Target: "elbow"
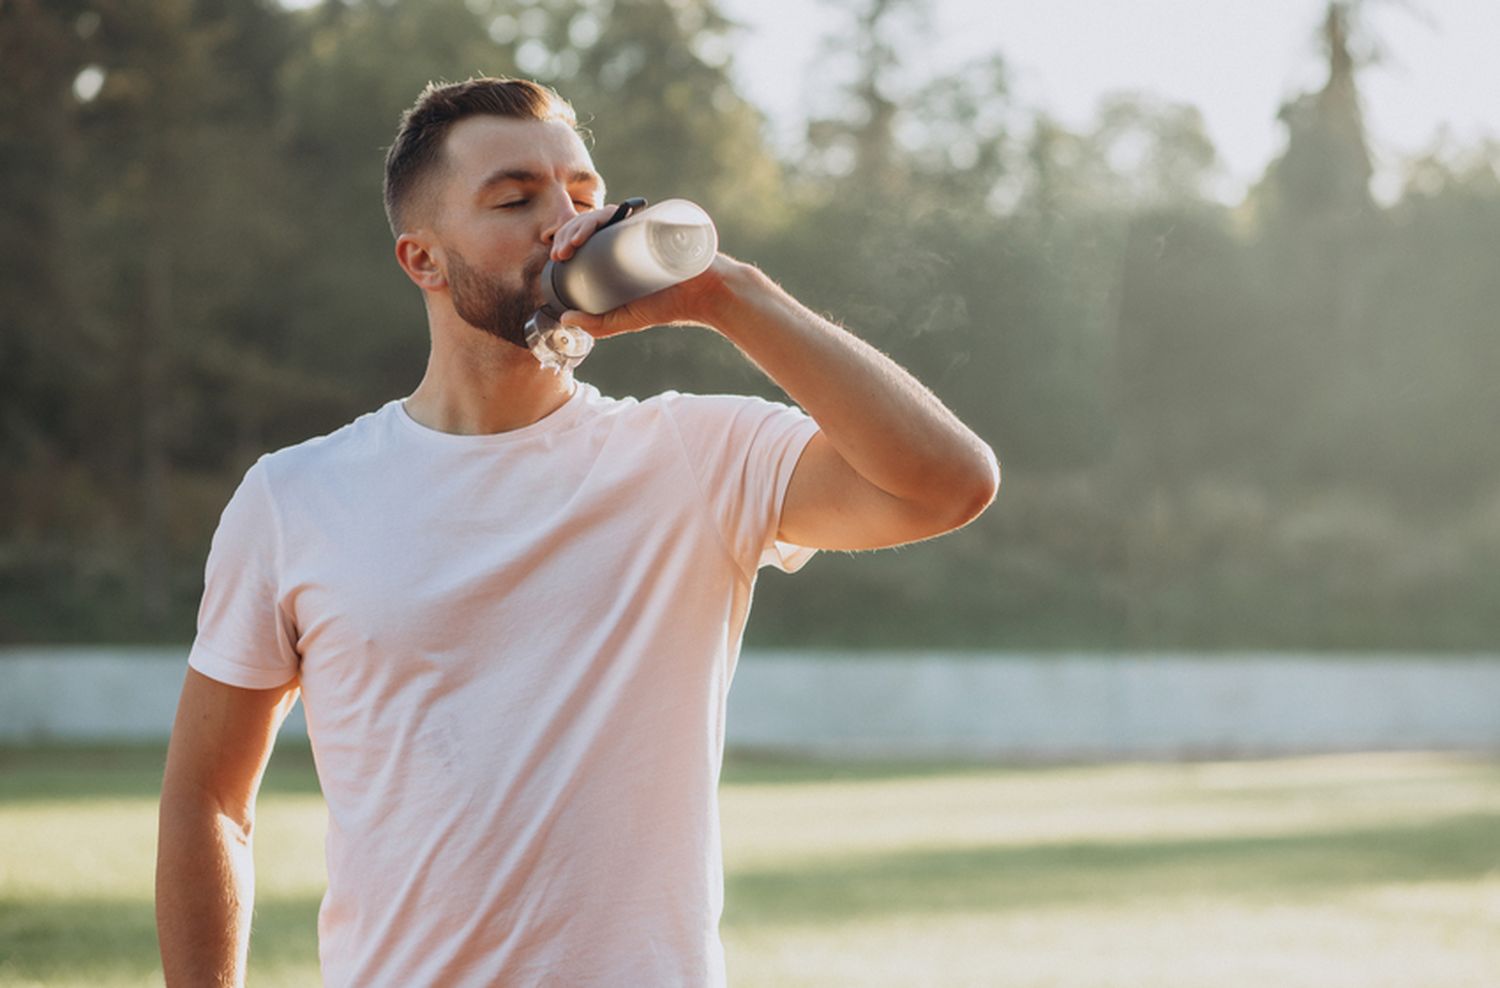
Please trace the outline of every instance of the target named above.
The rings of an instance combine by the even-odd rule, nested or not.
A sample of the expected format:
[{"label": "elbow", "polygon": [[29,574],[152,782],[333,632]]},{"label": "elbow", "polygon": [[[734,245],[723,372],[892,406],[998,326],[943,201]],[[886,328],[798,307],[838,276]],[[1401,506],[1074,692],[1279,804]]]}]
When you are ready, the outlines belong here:
[{"label": "elbow", "polygon": [[994,502],[999,490],[1001,476],[999,462],[992,448],[986,444],[980,443],[980,455],[977,469],[970,491],[970,498],[967,506],[969,513],[965,523],[978,517]]},{"label": "elbow", "polygon": [[978,443],[974,455],[950,485],[948,503],[950,512],[943,530],[948,531],[963,527],[978,518],[994,501],[998,493],[1000,482],[1000,467],[994,452],[987,444]]}]

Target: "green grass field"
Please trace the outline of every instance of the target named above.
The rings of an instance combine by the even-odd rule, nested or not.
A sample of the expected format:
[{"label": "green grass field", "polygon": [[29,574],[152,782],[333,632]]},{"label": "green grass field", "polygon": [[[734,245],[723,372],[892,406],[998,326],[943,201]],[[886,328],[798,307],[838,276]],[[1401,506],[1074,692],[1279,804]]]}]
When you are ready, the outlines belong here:
[{"label": "green grass field", "polygon": [[[1227,763],[1045,768],[846,766],[731,760],[722,792],[729,899],[723,926],[733,985],[745,986],[1119,986],[1123,988],[1289,988],[1494,988],[1500,984],[1500,760],[1417,753]],[[159,984],[151,900],[156,792],[163,755],[160,749],[0,751],[0,984],[105,987]],[[306,750],[283,748],[273,762],[259,810],[257,907],[250,984],[256,987],[317,985],[315,919],[322,880],[323,812]]]}]

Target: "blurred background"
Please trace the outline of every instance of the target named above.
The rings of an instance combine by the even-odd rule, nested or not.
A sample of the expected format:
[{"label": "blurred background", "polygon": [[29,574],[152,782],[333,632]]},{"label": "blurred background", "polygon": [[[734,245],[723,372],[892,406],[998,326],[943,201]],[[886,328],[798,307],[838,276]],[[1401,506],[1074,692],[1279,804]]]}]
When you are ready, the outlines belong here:
[{"label": "blurred background", "polygon": [[[0,642],[186,642],[192,637],[207,545],[225,501],[256,455],[330,430],[417,385],[429,346],[418,295],[395,268],[380,206],[381,159],[400,112],[428,80],[514,72],[554,85],[577,106],[613,195],[689,196],[717,217],[723,244],[909,366],[998,450],[1006,475],[999,504],[963,535],[873,557],[826,557],[803,577],[762,579],[752,646],[1488,651],[1500,632],[1500,455],[1496,455],[1500,226],[1500,79],[1482,46],[1500,34],[1494,5],[1470,1],[1224,4],[901,0],[758,4],[743,0],[297,0],[0,0],[0,217]],[[580,375],[617,395],[677,390],[775,392],[711,333],[663,330],[601,347]]]},{"label": "blurred background", "polygon": [[[1487,0],[838,0],[0,0],[0,986],[159,986],[152,907],[156,796],[212,535],[228,497],[259,454],[320,435],[416,387],[429,349],[420,298],[395,266],[380,203],[382,157],[401,113],[427,81],[514,73],[552,84],[576,105],[613,196],[692,197],[717,218],[722,244],[908,366],[998,450],[1005,472],[998,503],[963,533],[890,552],[821,555],[796,577],[765,574],[730,700],[723,805],[729,971],[738,986],[1048,986],[1052,988],[1494,988],[1500,967],[1500,316],[1500,5]],[[314,985],[325,813],[297,713],[262,788],[251,984]],[[779,394],[713,333],[664,328],[599,346],[579,375],[616,396],[675,390]]]}]

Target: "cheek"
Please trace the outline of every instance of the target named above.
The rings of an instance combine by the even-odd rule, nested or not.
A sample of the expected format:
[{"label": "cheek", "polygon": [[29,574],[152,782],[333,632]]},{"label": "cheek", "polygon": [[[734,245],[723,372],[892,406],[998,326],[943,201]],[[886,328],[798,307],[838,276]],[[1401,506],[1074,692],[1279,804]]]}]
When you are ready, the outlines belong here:
[{"label": "cheek", "polygon": [[475,245],[476,252],[492,271],[522,265],[538,248],[539,240],[530,229],[519,229],[516,221],[506,222],[495,221],[487,225],[483,235]]}]

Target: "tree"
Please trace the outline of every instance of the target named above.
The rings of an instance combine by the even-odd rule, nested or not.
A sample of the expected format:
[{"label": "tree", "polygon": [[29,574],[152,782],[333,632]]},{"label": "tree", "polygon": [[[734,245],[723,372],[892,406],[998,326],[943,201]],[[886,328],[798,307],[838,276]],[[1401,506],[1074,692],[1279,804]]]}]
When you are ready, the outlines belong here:
[{"label": "tree", "polygon": [[1372,349],[1369,338],[1371,290],[1380,276],[1378,244],[1383,220],[1368,190],[1372,168],[1356,81],[1359,60],[1350,49],[1351,8],[1347,3],[1329,0],[1322,28],[1329,74],[1323,88],[1289,102],[1279,115],[1287,130],[1286,150],[1272,163],[1250,199],[1257,224],[1263,292],[1277,301],[1264,326],[1263,361],[1246,369],[1265,389],[1267,442],[1285,449],[1278,472],[1290,484],[1318,483],[1345,472],[1346,428],[1360,428],[1346,416],[1356,393],[1367,389]]},{"label": "tree", "polygon": [[15,190],[28,194],[41,276],[32,278],[17,336],[39,360],[25,370],[28,382],[46,387],[46,398],[20,392],[16,420],[29,415],[31,458],[15,475],[22,489],[51,490],[52,505],[21,512],[33,571],[20,596],[19,615],[71,614],[91,595],[116,596],[118,634],[161,634],[185,617],[201,562],[196,516],[174,510],[196,496],[200,365],[231,342],[225,328],[260,287],[241,260],[278,239],[274,212],[265,208],[277,175],[267,105],[283,13],[276,7],[245,2],[98,0],[88,4],[6,5],[4,40],[19,47],[7,64],[19,66],[35,87],[4,108],[15,159],[34,163],[38,184]]},{"label": "tree", "polygon": [[1369,215],[1375,207],[1368,188],[1373,172],[1356,81],[1357,61],[1350,48],[1351,10],[1349,3],[1330,0],[1325,13],[1322,34],[1328,57],[1328,77],[1322,89],[1296,98],[1284,105],[1278,117],[1289,133],[1285,152],[1268,168],[1264,192],[1268,199],[1265,207],[1276,221],[1307,225],[1313,223],[1345,226]]}]

